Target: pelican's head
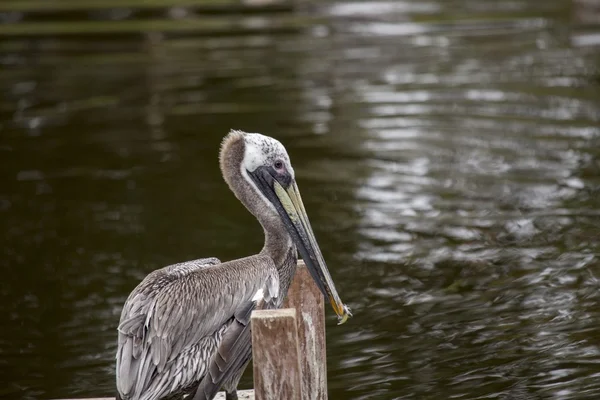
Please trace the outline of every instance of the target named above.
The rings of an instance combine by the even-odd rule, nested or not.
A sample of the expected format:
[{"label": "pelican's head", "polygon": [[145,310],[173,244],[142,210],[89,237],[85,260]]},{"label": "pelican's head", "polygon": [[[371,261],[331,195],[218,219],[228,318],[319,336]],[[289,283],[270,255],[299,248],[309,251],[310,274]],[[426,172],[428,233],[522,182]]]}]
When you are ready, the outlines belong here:
[{"label": "pelican's head", "polygon": [[[348,307],[342,303],[322,255],[305,210],[295,178],[294,172],[287,152],[283,145],[275,139],[258,133],[246,133],[239,131],[232,131],[223,141],[220,158],[222,173],[232,189],[237,185],[233,182],[238,178],[244,179],[258,196],[271,211],[275,211],[291,237],[317,285],[323,294],[330,302],[338,317],[339,323],[343,323],[352,315]],[[229,161],[228,153],[238,153],[237,161]]]}]

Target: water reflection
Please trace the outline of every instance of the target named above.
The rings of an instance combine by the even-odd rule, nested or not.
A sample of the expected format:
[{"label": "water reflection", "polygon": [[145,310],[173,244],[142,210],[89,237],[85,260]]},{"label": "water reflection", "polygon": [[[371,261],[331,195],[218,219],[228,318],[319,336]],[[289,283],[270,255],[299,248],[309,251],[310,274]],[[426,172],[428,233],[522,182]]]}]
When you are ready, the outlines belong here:
[{"label": "water reflection", "polygon": [[291,154],[311,219],[340,290],[356,312],[351,325],[328,326],[329,386],[331,399],[464,397],[469,398],[598,398],[598,312],[600,145],[597,48],[580,39],[598,32],[565,18],[570,1],[456,2],[343,2],[320,5],[315,16],[255,15],[243,22],[252,29],[242,35],[144,35],[142,40],[119,35],[92,38],[58,37],[23,38],[6,36],[1,40],[0,111],[2,115],[0,221],[3,242],[0,316],[8,323],[0,335],[0,374],[5,379],[0,395],[29,398],[87,397],[113,394],[115,328],[124,298],[146,273],[168,263],[205,256],[233,259],[256,251],[262,243],[260,228],[227,190],[219,175],[216,158],[219,140],[231,127],[263,132],[281,138]]}]

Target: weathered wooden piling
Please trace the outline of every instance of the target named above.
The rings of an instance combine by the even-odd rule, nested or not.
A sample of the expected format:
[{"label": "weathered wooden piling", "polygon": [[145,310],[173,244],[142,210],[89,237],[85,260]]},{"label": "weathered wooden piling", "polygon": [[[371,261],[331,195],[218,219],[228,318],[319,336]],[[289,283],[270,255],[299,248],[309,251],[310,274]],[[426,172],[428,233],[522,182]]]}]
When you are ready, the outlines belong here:
[{"label": "weathered wooden piling", "polygon": [[[258,310],[253,313],[251,319],[254,384],[254,390],[238,390],[239,400],[327,400],[326,357],[324,309],[324,298],[312,278],[304,263],[299,261],[297,271],[283,308],[278,310]],[[215,396],[215,400],[225,400],[224,391]],[[114,400],[114,398],[85,399],[88,400]]]},{"label": "weathered wooden piling", "polygon": [[327,376],[325,322],[324,297],[316,285],[303,261],[299,260],[296,275],[289,290],[283,307],[296,308],[299,341],[301,352],[302,380],[303,400],[327,400]]},{"label": "weathered wooden piling", "polygon": [[253,366],[255,398],[259,400],[302,400],[300,351],[299,347],[296,316],[296,309],[281,309],[277,310],[263,310],[253,311],[251,319]]}]

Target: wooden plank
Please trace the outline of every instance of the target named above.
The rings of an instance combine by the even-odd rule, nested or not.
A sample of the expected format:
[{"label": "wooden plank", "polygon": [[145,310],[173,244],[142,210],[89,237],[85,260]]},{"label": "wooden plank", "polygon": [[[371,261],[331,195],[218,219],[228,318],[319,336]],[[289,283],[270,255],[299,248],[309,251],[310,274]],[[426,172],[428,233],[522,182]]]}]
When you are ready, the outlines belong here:
[{"label": "wooden plank", "polygon": [[[254,400],[255,398],[254,394],[254,390],[238,390],[238,396],[239,400]],[[75,399],[55,399],[58,400],[115,400],[115,397],[105,397],[103,398],[97,398]],[[219,392],[213,400],[225,400],[225,392]]]},{"label": "wooden plank", "polygon": [[295,308],[296,311],[302,371],[302,391],[304,400],[327,400],[327,377],[324,297],[316,285],[304,262],[299,260],[295,277],[289,289],[288,295],[283,307]]},{"label": "wooden plank", "polygon": [[280,309],[278,310],[263,310],[253,311],[251,319],[253,364],[255,397],[258,400],[302,400],[300,355],[298,341],[296,314],[296,309]]},{"label": "wooden plank", "polygon": [[56,1],[42,0],[5,0],[0,3],[0,10],[5,11],[26,11],[30,12],[41,11],[62,11],[85,10],[99,9],[122,8],[133,8],[137,9],[152,8],[210,6],[214,6],[231,4],[232,5],[239,4],[238,0],[88,0],[84,1],[78,0],[60,0]]},{"label": "wooden plank", "polygon": [[61,21],[39,22],[24,22],[12,24],[0,24],[0,36],[11,36],[68,35],[93,35],[137,34],[147,32],[185,33],[228,33],[271,32],[279,29],[283,30],[298,29],[322,22],[325,18],[290,14],[270,18],[265,26],[261,25],[256,26],[251,24],[252,19],[234,18],[229,16],[221,17],[201,18],[178,20],[161,19],[147,20],[99,21],[77,21],[69,22]]},{"label": "wooden plank", "polygon": [[34,12],[66,12],[95,10],[118,9],[133,9],[137,10],[170,8],[174,7],[181,8],[187,8],[199,11],[215,9],[230,8],[236,9],[253,8],[267,8],[281,6],[287,4],[292,4],[292,0],[88,0],[84,1],[78,0],[60,0],[56,1],[42,0],[4,0],[0,2],[0,11]]}]

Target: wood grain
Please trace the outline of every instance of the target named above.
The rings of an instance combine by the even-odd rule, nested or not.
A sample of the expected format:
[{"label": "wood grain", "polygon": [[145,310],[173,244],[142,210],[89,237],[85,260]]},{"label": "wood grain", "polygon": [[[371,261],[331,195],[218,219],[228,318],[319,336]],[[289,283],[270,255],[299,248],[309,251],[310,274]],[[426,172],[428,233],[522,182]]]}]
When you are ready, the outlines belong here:
[{"label": "wood grain", "polygon": [[289,289],[288,295],[283,307],[296,309],[297,323],[300,351],[301,351],[302,383],[303,400],[327,400],[327,377],[326,350],[324,297],[315,283],[303,261],[299,261],[295,277]]},{"label": "wood grain", "polygon": [[255,399],[260,400],[302,400],[300,356],[297,329],[296,310],[288,308],[276,310],[258,310],[253,312],[251,319],[253,364]]}]

